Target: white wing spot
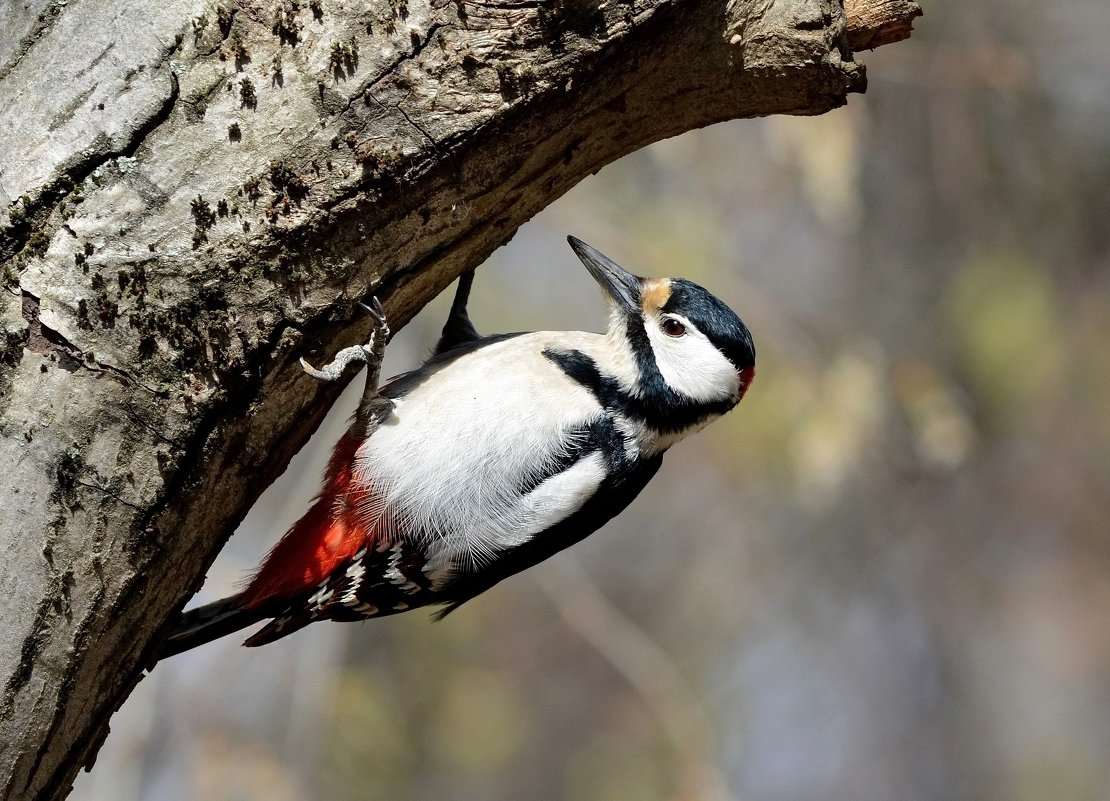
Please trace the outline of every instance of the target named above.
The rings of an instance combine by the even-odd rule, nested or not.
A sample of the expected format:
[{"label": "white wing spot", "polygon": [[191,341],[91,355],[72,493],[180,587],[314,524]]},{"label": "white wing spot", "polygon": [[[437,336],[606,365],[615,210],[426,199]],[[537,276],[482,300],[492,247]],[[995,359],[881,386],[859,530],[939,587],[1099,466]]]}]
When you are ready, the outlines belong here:
[{"label": "white wing spot", "polygon": [[417,584],[411,581],[403,574],[399,568],[400,562],[404,555],[404,547],[402,543],[398,543],[393,546],[391,554],[389,558],[389,564],[384,573],[385,578],[405,592],[411,594],[421,591],[421,587]]},{"label": "white wing spot", "polygon": [[314,609],[318,609],[322,608],[334,593],[326,584],[321,584],[318,589],[308,600],[308,605]]},{"label": "white wing spot", "polygon": [[350,584],[347,590],[341,598],[340,603],[347,606],[351,606],[358,603],[357,594],[364,580],[365,574],[365,567],[361,561],[354,561],[348,567],[345,573],[346,577],[350,580]]}]

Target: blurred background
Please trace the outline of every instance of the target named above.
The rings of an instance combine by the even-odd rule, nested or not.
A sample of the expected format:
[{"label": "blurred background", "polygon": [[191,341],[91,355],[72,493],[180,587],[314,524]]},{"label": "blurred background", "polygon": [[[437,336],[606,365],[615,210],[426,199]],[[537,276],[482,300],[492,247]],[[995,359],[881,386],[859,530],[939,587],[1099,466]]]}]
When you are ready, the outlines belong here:
[{"label": "blurred background", "polygon": [[[1110,796],[1110,34],[1104,0],[928,3],[912,40],[865,54],[871,89],[821,118],[738,121],[665,141],[602,170],[528,224],[480,270],[471,309],[481,331],[604,327],[604,309],[596,288],[564,242],[573,232],[641,275],[684,275],[711,288],[741,314],[757,338],[759,376],[740,408],[670,453],[659,476],[625,514],[570,552],[499,586],[437,624],[423,611],[365,624],[319,624],[262,650],[242,649],[234,637],[160,664],[117,715],[93,773],[81,776],[73,796],[78,801],[544,799],[572,801],[740,801],[988,799],[1084,801]],[[227,594],[304,508],[357,396],[348,392],[318,436],[263,499],[220,558],[198,602]],[[430,351],[446,312],[446,296],[396,337],[385,374],[410,369]]]}]

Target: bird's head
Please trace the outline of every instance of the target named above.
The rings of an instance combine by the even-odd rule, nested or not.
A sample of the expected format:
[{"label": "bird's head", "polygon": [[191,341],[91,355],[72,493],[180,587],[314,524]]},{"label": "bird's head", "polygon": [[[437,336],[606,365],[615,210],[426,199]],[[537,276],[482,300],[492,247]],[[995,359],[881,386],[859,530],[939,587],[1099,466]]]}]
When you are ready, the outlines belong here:
[{"label": "bird's head", "polygon": [[[734,311],[704,288],[688,280],[675,278],[642,278],[630,273],[589,245],[573,237],[567,237],[570,245],[600,286],[613,308],[609,333],[626,341],[636,361],[645,394],[656,391],[674,395],[682,403],[731,408],[742,398],[755,375],[755,350],[750,332]],[[661,382],[665,387],[653,387],[652,382]]]}]

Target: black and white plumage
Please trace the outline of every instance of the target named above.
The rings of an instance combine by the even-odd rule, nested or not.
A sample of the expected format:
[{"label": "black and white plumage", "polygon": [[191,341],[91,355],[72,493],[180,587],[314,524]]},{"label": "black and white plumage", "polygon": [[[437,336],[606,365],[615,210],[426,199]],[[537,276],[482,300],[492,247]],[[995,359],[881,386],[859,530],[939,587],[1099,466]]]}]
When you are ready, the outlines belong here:
[{"label": "black and white plumage", "polygon": [[316,502],[276,545],[247,588],[236,596],[184,613],[164,645],[163,656],[179,652],[262,620],[272,619],[246,643],[262,645],[319,619],[358,620],[436,604],[443,615],[502,580],[583,539],[625,508],[654,476],[667,449],[736,406],[753,380],[755,351],[749,331],[733,311],[702,287],[683,279],[645,279],[633,275],[573,236],[569,243],[602,289],[612,308],[606,334],[550,331],[480,337],[465,312],[473,274],[464,275],[436,354],[425,364],[378,389],[378,370],[388,331],[380,305],[368,307],[377,324],[371,344],[345,350],[324,370],[305,369],[320,378],[336,378],[352,360],[369,364],[366,389],[350,429],[338,443]]}]

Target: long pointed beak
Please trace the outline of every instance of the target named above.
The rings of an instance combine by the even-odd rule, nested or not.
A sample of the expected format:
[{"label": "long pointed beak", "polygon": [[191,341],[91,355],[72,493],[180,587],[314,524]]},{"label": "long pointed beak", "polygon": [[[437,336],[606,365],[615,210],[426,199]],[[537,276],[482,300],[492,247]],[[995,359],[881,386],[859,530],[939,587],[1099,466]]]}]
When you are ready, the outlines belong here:
[{"label": "long pointed beak", "polygon": [[630,273],[594,248],[573,236],[568,236],[568,242],[576,254],[594,278],[612,300],[628,312],[639,312],[643,279]]}]

